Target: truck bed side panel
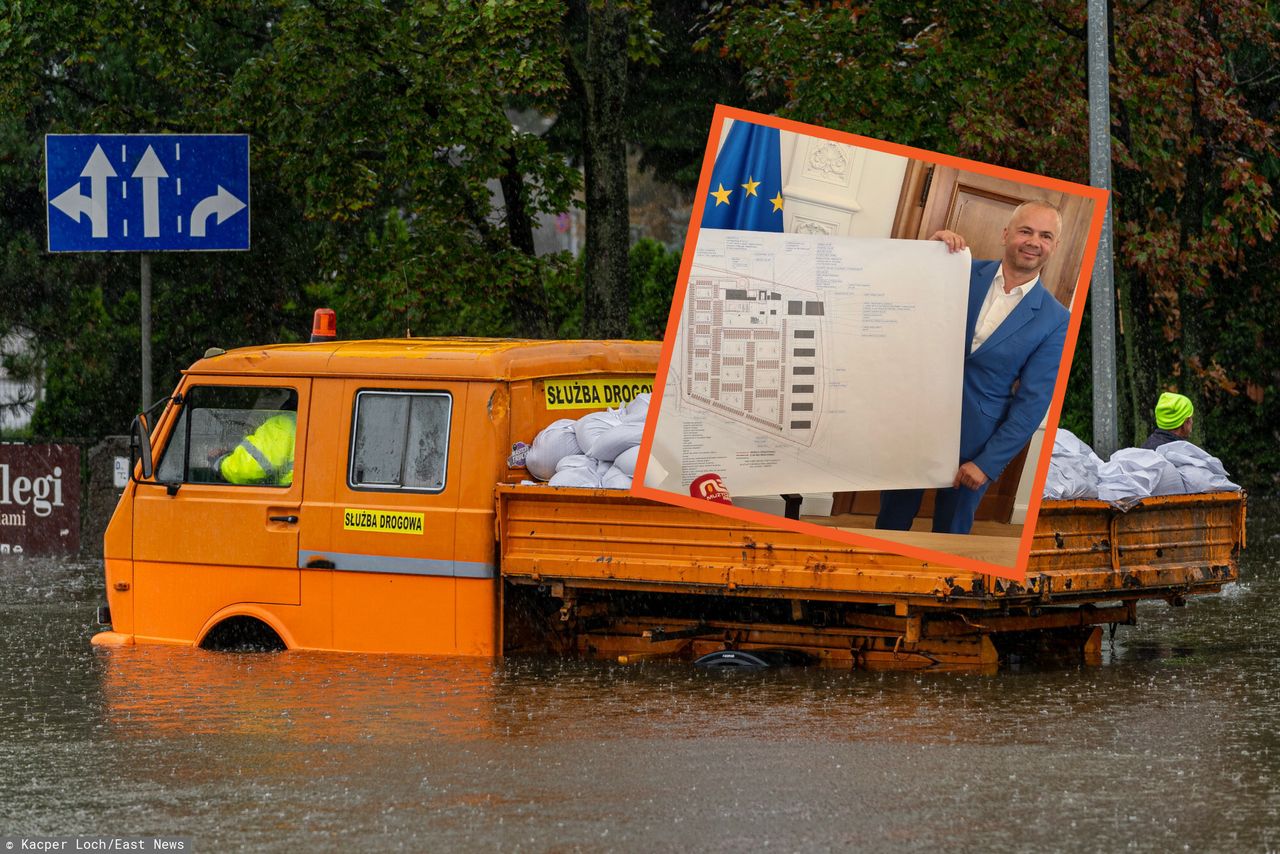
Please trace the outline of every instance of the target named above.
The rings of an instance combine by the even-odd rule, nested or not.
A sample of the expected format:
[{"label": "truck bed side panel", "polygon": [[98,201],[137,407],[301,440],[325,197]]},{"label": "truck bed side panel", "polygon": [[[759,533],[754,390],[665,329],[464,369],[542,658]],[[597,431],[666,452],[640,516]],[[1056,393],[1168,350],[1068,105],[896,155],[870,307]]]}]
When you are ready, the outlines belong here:
[{"label": "truck bed side panel", "polygon": [[923,607],[994,608],[1014,602],[1101,601],[1210,591],[1237,577],[1236,555],[1244,537],[1242,495],[1229,493],[1154,498],[1126,514],[1100,501],[1043,502],[1025,585],[915,559],[659,504],[614,491],[507,485],[498,486],[502,571],[506,578],[543,583],[557,581],[586,587],[714,593],[875,603],[904,602]]}]

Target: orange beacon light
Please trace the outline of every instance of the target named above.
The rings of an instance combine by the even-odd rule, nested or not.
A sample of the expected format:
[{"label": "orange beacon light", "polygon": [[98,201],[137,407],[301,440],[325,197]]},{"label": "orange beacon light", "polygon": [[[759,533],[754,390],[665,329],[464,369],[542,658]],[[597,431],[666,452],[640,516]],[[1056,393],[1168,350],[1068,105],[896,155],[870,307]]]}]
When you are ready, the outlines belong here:
[{"label": "orange beacon light", "polygon": [[311,343],[323,341],[327,342],[336,340],[336,314],[334,310],[327,308],[319,308],[314,311],[313,326],[310,339]]}]

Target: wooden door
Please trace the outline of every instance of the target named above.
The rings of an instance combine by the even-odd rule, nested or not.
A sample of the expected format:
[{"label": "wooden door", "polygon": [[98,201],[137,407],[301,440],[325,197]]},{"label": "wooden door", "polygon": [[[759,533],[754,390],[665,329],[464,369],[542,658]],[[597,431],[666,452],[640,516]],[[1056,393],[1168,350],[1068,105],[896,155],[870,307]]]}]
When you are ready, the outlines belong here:
[{"label": "wooden door", "polygon": [[[1003,256],[1002,233],[1015,208],[1026,200],[1043,199],[1056,205],[1062,213],[1063,229],[1057,249],[1042,273],[1042,282],[1061,303],[1070,309],[1077,287],[1077,278],[1085,249],[1093,202],[1085,198],[913,159],[906,170],[892,237],[924,240],[942,228],[964,235],[975,259],[999,259]],[[977,520],[1004,522],[1010,521],[1027,452],[1025,448],[1010,463],[1001,477],[989,488],[975,516]],[[879,492],[837,493],[831,512],[878,513]],[[932,515],[933,491],[927,491],[919,516],[926,517]]]},{"label": "wooden door", "polygon": [[965,235],[975,259],[997,259],[1003,256],[1002,232],[1015,208],[1027,200],[1043,199],[1056,205],[1062,213],[1063,229],[1057,249],[1042,273],[1042,282],[1059,301],[1070,310],[1085,248],[1093,202],[1085,198],[948,167],[924,164],[925,170],[909,170],[904,183],[904,193],[909,182],[921,184],[913,198],[921,200],[919,218],[914,222],[903,216],[896,222],[894,236],[923,239],[944,228]]}]

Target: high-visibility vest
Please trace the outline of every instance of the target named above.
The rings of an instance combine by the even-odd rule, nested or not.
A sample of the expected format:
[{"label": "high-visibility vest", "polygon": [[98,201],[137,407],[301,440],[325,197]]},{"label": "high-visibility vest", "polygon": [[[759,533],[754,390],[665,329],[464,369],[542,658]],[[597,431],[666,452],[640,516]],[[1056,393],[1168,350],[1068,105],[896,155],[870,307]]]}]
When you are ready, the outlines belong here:
[{"label": "high-visibility vest", "polygon": [[292,484],[296,426],[296,413],[286,412],[267,419],[251,434],[245,437],[234,450],[222,457],[217,463],[217,469],[225,480],[234,484],[262,484],[286,486]]}]

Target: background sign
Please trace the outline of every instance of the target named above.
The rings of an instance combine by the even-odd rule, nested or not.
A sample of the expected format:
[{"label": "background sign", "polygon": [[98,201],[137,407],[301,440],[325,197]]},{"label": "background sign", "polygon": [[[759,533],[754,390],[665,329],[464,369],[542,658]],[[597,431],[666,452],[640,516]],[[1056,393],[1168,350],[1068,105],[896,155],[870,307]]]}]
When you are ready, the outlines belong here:
[{"label": "background sign", "polygon": [[48,225],[49,252],[122,251],[196,251],[249,249],[249,137],[245,135],[46,135],[46,193]]},{"label": "background sign", "polygon": [[2,444],[0,448],[0,556],[27,554],[76,554],[79,550],[80,510],[80,450],[77,446],[61,444]]}]

